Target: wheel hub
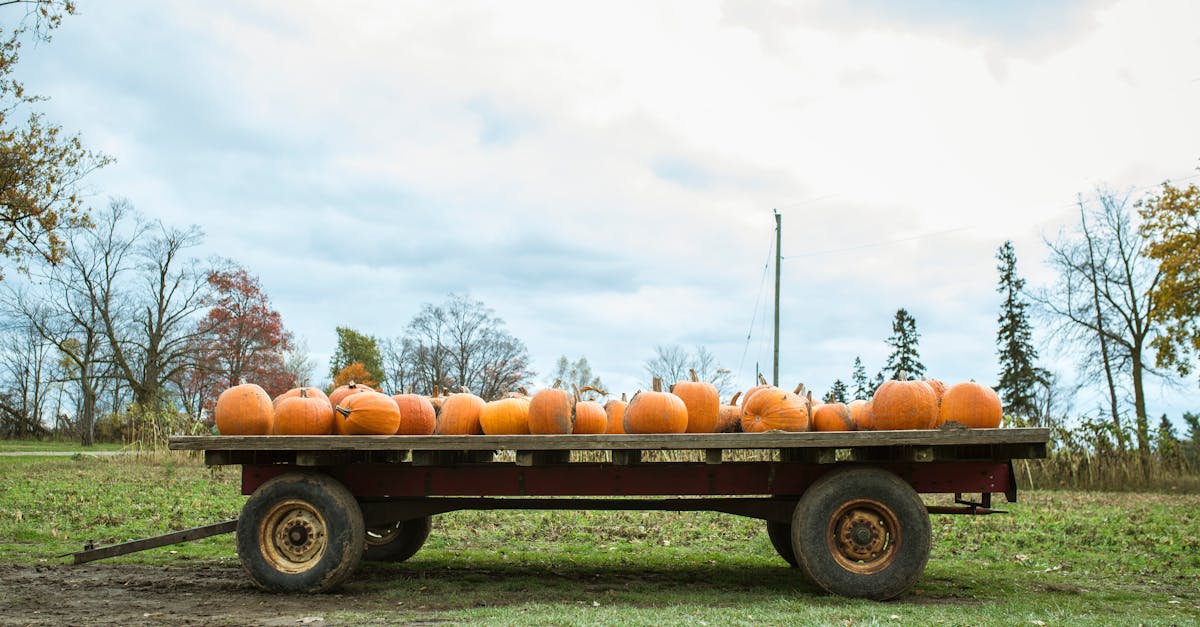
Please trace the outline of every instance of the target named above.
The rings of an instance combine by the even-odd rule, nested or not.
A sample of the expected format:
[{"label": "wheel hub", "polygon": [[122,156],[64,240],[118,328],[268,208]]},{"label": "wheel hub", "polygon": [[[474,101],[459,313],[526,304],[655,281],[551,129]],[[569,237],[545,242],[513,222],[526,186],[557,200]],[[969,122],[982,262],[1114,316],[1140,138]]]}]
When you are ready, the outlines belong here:
[{"label": "wheel hub", "polygon": [[309,504],[298,500],[288,500],[275,505],[263,519],[259,534],[266,542],[260,542],[265,556],[278,570],[291,573],[303,572],[315,566],[328,544],[324,518]]},{"label": "wheel hub", "polygon": [[899,539],[899,527],[894,513],[885,504],[869,499],[861,499],[843,504],[830,519],[829,548],[836,561],[846,569],[861,574],[869,574],[881,571],[894,560]]}]

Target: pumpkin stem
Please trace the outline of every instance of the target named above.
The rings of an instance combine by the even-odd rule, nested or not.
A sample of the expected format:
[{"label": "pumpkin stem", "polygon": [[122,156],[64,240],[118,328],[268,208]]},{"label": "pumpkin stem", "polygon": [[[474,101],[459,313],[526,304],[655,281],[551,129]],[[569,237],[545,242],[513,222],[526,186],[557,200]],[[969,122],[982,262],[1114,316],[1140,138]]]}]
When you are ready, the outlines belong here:
[{"label": "pumpkin stem", "polygon": [[517,389],[521,394],[525,396],[529,396],[528,390],[524,387],[520,386]]},{"label": "pumpkin stem", "polygon": [[557,378],[551,387],[555,389],[560,389],[563,383],[563,382],[561,378]]},{"label": "pumpkin stem", "polygon": [[464,393],[469,394],[471,393],[467,386],[463,385],[459,386],[460,393]]},{"label": "pumpkin stem", "polygon": [[621,401],[623,402],[627,402],[627,397],[625,392],[622,392],[621,397]]},{"label": "pumpkin stem", "polygon": [[576,384],[572,383],[571,386],[573,393],[576,404],[581,401],[580,388]]},{"label": "pumpkin stem", "polygon": [[602,389],[592,386],[588,385],[577,389],[581,392],[589,392],[587,391],[595,392],[603,396],[608,396],[608,393]]},{"label": "pumpkin stem", "polygon": [[907,373],[902,370],[897,373],[897,380],[902,381],[908,381],[909,379]]},{"label": "pumpkin stem", "polygon": [[794,390],[794,394],[798,395],[802,395],[804,394],[805,386],[803,383],[799,383],[795,389]]},{"label": "pumpkin stem", "polygon": [[654,392],[662,392],[662,381],[660,377],[654,376],[652,382],[652,388]]},{"label": "pumpkin stem", "polygon": [[763,385],[768,385],[768,381],[765,378],[761,372],[759,372],[758,375],[758,379],[760,384]]},{"label": "pumpkin stem", "polygon": [[352,410],[338,406],[334,408],[336,412],[341,414],[344,418],[348,418]]},{"label": "pumpkin stem", "polygon": [[435,398],[440,397],[441,390],[440,386],[436,385],[434,387],[434,392],[433,397]]},{"label": "pumpkin stem", "polygon": [[299,397],[302,398],[306,398],[310,397],[308,395],[307,388],[301,388],[300,390]]},{"label": "pumpkin stem", "polygon": [[347,387],[350,389],[356,389],[357,385],[357,384],[354,380],[350,380],[348,383]]},{"label": "pumpkin stem", "polygon": [[696,369],[689,369],[690,380],[693,382],[697,382],[700,380],[699,379],[695,370]]},{"label": "pumpkin stem", "polygon": [[738,390],[732,397],[729,403],[731,405],[736,405],[738,398],[741,396],[742,392]]}]

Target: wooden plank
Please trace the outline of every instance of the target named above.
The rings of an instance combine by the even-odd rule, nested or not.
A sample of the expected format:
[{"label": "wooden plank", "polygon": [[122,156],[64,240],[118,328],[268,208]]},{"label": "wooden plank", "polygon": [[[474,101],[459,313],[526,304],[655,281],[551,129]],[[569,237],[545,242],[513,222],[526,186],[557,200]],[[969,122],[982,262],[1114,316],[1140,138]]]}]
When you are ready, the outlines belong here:
[{"label": "wooden plank", "polygon": [[1012,429],[985,429],[793,433],[781,432],[715,434],[588,435],[426,436],[175,436],[170,439],[169,447],[174,450],[254,450],[259,451],[414,450],[481,451],[504,450],[694,450],[712,449],[735,450],[803,448],[851,448],[862,447],[1032,444],[1045,443],[1050,435],[1047,429],[1016,428]]},{"label": "wooden plank", "polygon": [[123,543],[100,548],[90,548],[71,554],[74,559],[74,565],[140,551],[203,538],[235,531],[238,521],[235,519],[223,522],[153,537]]},{"label": "wooden plank", "polygon": [[709,465],[720,465],[723,461],[723,449],[705,449],[705,463]]},{"label": "wooden plank", "polygon": [[558,450],[553,450],[549,451],[515,451],[515,462],[517,466],[528,467],[548,465],[565,464],[570,462],[570,451]]}]

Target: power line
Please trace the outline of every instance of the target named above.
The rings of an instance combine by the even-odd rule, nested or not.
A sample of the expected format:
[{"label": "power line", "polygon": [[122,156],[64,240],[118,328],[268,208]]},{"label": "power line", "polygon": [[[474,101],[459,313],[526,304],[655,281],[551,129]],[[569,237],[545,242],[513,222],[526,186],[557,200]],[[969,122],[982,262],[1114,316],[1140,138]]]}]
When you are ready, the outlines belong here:
[{"label": "power line", "polygon": [[741,358],[739,362],[738,371],[739,375],[743,374],[743,369],[745,360],[758,316],[758,311],[769,270],[770,264],[770,258],[774,251],[774,237],[772,237],[768,248],[767,257],[763,267],[763,273],[760,282],[760,287],[757,294],[749,330],[746,337],[746,340]]}]

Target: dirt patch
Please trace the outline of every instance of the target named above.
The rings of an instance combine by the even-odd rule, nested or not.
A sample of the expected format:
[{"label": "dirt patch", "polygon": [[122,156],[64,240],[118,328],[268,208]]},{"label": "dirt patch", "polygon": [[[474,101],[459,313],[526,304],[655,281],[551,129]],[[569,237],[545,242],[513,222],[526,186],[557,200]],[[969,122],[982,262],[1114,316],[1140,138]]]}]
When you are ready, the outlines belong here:
[{"label": "dirt patch", "polygon": [[[376,595],[355,593],[353,584],[346,585],[345,594],[307,595],[280,595],[261,592],[251,584],[238,564],[227,565],[197,565],[160,567],[132,565],[0,565],[0,609],[7,624],[57,625],[68,624],[108,625],[180,624],[187,625],[318,625],[331,623],[323,617],[332,612],[377,613],[376,617],[385,617],[396,608]],[[424,622],[437,621],[437,616],[420,617],[395,615],[394,622],[401,623],[415,619]]]}]

